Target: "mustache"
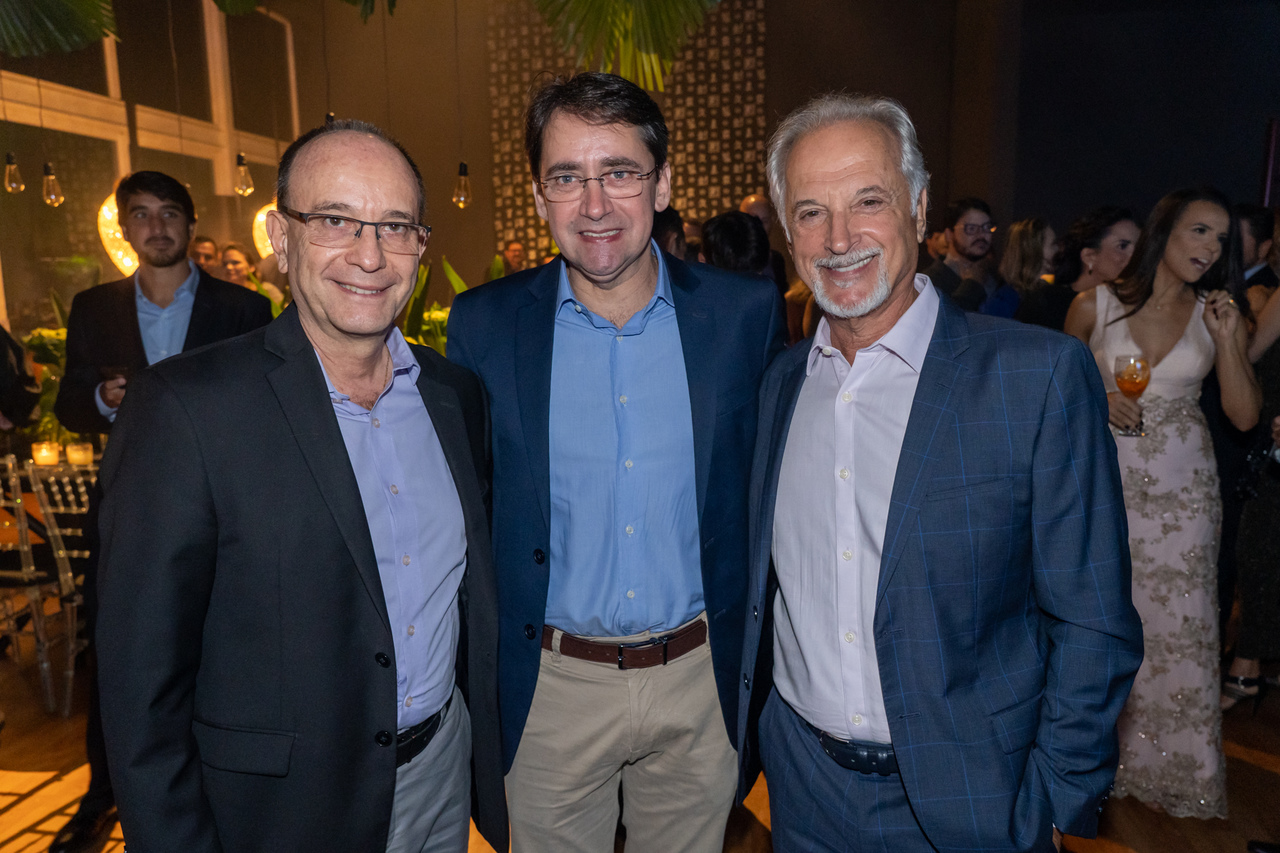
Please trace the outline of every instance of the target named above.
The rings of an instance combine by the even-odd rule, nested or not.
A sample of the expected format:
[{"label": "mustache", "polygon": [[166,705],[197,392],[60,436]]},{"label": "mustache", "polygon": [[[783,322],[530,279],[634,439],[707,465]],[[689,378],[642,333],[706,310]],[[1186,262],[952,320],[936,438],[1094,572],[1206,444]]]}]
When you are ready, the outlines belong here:
[{"label": "mustache", "polygon": [[875,247],[852,250],[839,255],[830,255],[814,260],[813,265],[819,268],[840,268],[849,266],[882,254],[882,249]]}]

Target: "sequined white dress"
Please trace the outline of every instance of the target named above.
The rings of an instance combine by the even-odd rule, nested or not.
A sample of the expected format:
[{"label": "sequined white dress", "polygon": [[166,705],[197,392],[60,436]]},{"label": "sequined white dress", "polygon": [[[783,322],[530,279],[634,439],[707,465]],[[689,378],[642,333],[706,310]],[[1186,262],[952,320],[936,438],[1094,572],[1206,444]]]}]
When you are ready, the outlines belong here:
[{"label": "sequined white dress", "polygon": [[[1146,437],[1116,437],[1127,514],[1133,569],[1133,599],[1144,625],[1145,657],[1120,721],[1120,764],[1114,793],[1161,805],[1177,817],[1227,817],[1219,699],[1219,658],[1216,568],[1221,510],[1215,461],[1207,426],[1198,404],[1201,382],[1214,364],[1215,346],[1198,307],[1176,345],[1152,370],[1151,380],[1141,400]],[[1115,357],[1140,353],[1122,316],[1127,311],[1107,286],[1097,288],[1097,323],[1089,343],[1109,392],[1116,390],[1113,373]]]}]

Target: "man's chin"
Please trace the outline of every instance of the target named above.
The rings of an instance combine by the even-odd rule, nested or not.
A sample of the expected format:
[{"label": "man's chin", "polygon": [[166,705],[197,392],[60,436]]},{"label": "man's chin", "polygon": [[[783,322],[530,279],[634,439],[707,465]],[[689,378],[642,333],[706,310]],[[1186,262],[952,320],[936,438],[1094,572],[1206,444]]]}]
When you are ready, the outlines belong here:
[{"label": "man's chin", "polygon": [[186,261],[187,257],[185,252],[176,249],[171,252],[159,252],[147,251],[138,253],[141,261],[152,268],[162,269],[176,266]]}]

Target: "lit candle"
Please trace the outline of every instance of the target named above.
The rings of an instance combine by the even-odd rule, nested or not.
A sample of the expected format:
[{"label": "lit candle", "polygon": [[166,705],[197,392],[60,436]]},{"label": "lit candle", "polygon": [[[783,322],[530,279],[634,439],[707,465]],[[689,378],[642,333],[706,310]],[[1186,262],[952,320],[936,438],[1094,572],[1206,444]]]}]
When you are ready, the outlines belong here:
[{"label": "lit candle", "polygon": [[55,442],[37,442],[32,444],[32,455],[34,462],[38,465],[57,465],[59,461],[61,446]]},{"label": "lit candle", "polygon": [[84,466],[88,466],[93,464],[93,446],[89,443],[67,444],[66,449],[67,460],[71,465]]}]

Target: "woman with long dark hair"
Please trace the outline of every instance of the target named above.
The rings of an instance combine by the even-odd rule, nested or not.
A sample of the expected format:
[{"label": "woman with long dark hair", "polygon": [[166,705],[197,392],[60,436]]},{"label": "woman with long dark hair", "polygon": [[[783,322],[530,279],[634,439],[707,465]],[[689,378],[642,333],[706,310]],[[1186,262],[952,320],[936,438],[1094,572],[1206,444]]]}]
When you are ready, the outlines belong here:
[{"label": "woman with long dark hair", "polygon": [[1020,321],[1062,330],[1072,301],[1078,293],[1085,292],[1119,277],[1132,256],[1140,230],[1131,212],[1125,208],[1108,205],[1095,209],[1071,224],[1063,238],[1056,260],[1052,282],[1033,289],[1024,295],[1015,318]]},{"label": "woman with long dark hair", "polygon": [[[1142,434],[1116,433],[1133,565],[1133,598],[1144,624],[1145,658],[1120,721],[1120,764],[1115,783],[1117,796],[1133,796],[1153,808],[1181,817],[1226,817],[1225,765],[1221,742],[1216,566],[1221,505],[1211,439],[1198,402],[1201,380],[1214,368],[1221,384],[1223,411],[1238,429],[1248,430],[1257,423],[1262,397],[1248,360],[1238,232],[1227,198],[1209,188],[1170,192],[1152,211],[1130,261],[1116,281],[1076,296],[1067,319],[1066,330],[1089,343],[1107,387],[1111,425]],[[1116,374],[1117,359],[1141,357],[1150,365],[1150,380],[1138,401],[1119,393]]]}]

